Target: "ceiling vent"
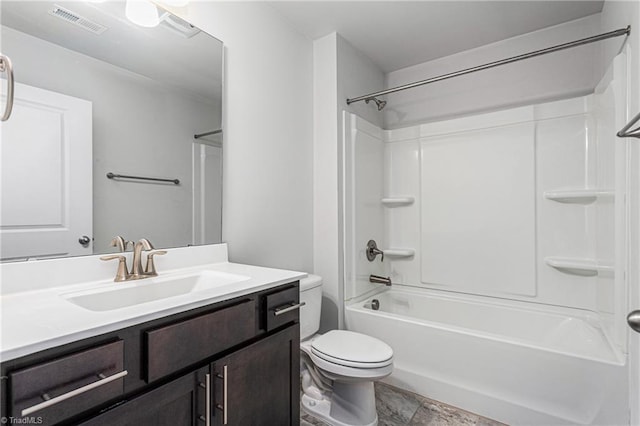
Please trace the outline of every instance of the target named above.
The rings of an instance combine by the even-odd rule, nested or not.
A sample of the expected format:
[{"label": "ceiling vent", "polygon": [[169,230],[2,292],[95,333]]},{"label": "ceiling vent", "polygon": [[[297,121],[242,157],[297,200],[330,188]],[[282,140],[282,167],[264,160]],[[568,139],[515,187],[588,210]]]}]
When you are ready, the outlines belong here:
[{"label": "ceiling vent", "polygon": [[95,34],[99,35],[108,29],[107,27],[97,23],[93,21],[83,17],[67,9],[57,5],[54,5],[53,9],[48,13],[69,23],[71,23],[86,30]]}]

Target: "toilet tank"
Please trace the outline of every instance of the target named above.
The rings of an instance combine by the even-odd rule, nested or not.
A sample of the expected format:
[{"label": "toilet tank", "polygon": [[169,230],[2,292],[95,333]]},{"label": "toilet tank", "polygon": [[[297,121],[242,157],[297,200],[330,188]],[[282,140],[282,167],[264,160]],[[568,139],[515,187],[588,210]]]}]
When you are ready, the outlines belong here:
[{"label": "toilet tank", "polygon": [[322,277],[310,274],[307,277],[300,280],[300,301],[306,304],[300,308],[300,337],[302,341],[312,336],[319,330],[322,298]]}]

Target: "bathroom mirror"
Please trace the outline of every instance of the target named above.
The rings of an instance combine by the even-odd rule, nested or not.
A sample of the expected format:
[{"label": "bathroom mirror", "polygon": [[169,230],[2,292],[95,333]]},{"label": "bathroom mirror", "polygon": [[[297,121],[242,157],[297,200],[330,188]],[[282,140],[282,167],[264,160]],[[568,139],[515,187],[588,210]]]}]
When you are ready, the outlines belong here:
[{"label": "bathroom mirror", "polygon": [[[116,234],[130,241],[146,237],[158,248],[221,242],[222,180],[222,42],[157,6],[157,25],[145,28],[127,19],[125,1],[3,1],[1,5],[1,52],[12,60],[16,85],[12,117],[1,125],[0,174],[0,257],[6,261],[115,252],[109,243]],[[4,104],[6,83],[3,79],[2,95]]]}]

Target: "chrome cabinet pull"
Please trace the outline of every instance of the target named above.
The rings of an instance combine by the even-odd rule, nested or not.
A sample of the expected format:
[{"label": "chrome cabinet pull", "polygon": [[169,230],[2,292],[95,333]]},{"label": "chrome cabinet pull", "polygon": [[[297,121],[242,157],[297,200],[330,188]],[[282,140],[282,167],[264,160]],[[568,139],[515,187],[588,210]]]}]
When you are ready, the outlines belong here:
[{"label": "chrome cabinet pull", "polygon": [[274,309],[274,316],[278,316],[297,309],[300,309],[301,307],[306,305],[306,302],[302,302],[297,304],[292,305],[288,304],[288,305],[278,307]]},{"label": "chrome cabinet pull", "polygon": [[206,423],[205,421],[206,426],[210,426],[211,424],[211,375],[206,373],[205,378],[206,382],[205,386],[206,402],[205,409]]},{"label": "chrome cabinet pull", "polygon": [[32,406],[21,411],[21,416],[23,417],[66,400],[96,388],[107,384],[123,377],[127,375],[129,371],[125,370],[120,372],[76,389],[53,398],[47,399],[48,395],[46,393],[42,395],[44,402]]},{"label": "chrome cabinet pull", "polygon": [[228,408],[227,410],[228,404],[228,370],[227,365],[224,365],[223,370],[223,375],[217,374],[216,377],[223,380],[223,404],[216,404],[216,408],[221,411],[222,411],[223,415],[223,425],[227,425],[228,421]]},{"label": "chrome cabinet pull", "polygon": [[7,121],[11,114],[13,106],[14,100],[14,80],[13,69],[12,64],[10,58],[4,55],[0,54],[0,72],[5,72],[7,75],[7,97],[6,102],[5,109],[0,121]]}]

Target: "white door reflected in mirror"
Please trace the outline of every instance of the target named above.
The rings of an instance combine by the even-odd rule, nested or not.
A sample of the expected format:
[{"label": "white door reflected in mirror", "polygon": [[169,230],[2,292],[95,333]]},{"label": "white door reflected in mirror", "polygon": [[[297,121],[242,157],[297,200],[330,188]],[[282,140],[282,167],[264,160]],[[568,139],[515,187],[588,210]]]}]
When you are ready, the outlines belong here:
[{"label": "white door reflected in mirror", "polygon": [[23,84],[16,83],[14,110],[11,120],[2,124],[2,149],[0,153],[0,201],[2,221],[0,228],[1,250],[1,260],[92,254],[92,245],[90,240],[84,245],[78,240],[85,236],[92,236],[92,102]]}]

